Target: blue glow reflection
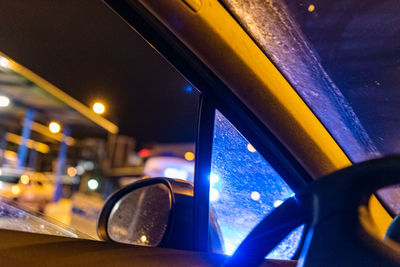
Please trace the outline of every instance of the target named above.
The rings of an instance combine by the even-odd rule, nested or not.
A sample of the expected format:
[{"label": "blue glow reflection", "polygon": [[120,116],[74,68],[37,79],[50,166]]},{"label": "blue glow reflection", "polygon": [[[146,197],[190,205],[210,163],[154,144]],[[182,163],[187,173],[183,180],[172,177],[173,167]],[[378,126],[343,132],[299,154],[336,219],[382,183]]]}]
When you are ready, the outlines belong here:
[{"label": "blue glow reflection", "polygon": [[192,92],[193,91],[193,87],[191,85],[187,85],[185,88],[185,91],[188,92]]},{"label": "blue glow reflection", "polygon": [[[210,178],[210,204],[219,225],[224,240],[225,254],[232,254],[249,232],[270,212],[288,198],[295,194],[278,173],[272,167],[232,125],[220,112],[216,111],[213,143],[211,173]],[[296,251],[303,229],[295,231],[284,240],[267,258],[290,259]]]}]

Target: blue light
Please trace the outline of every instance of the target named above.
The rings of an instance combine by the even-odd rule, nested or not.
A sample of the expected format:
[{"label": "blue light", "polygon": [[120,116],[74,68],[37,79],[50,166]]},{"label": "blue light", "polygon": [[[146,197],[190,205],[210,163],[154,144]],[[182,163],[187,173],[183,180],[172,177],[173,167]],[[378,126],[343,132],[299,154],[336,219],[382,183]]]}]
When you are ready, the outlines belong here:
[{"label": "blue light", "polygon": [[209,177],[210,183],[210,197],[209,195],[210,202],[213,202],[218,200],[219,198],[219,192],[220,186],[219,181],[220,179],[218,175],[214,173],[210,173]]},{"label": "blue light", "polygon": [[213,173],[211,173],[209,177],[211,186],[212,186],[218,183],[219,179],[219,176],[217,174]]},{"label": "blue light", "polygon": [[213,202],[218,200],[219,198],[219,191],[215,188],[211,188],[210,191],[210,202]]},{"label": "blue light", "polygon": [[273,205],[275,208],[280,206],[283,202],[282,200],[277,200],[275,201],[274,201]]},{"label": "blue light", "polygon": [[193,87],[191,85],[187,85],[185,88],[185,91],[188,92],[192,92],[193,91]]},{"label": "blue light", "polygon": [[[261,155],[234,127],[220,112],[216,110],[212,156],[210,180],[210,204],[222,233],[226,254],[232,254],[247,235],[264,217],[294,193],[282,178]],[[295,252],[299,243],[302,231],[295,231],[293,235],[284,240],[281,245],[270,254],[268,258],[283,259],[290,259]]]}]

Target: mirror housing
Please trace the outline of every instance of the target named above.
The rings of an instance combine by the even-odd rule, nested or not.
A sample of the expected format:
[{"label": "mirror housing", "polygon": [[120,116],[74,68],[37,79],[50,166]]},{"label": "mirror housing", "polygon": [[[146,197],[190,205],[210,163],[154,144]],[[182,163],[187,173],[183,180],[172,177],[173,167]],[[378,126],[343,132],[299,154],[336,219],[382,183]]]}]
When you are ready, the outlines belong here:
[{"label": "mirror housing", "polygon": [[[97,233],[102,240],[139,245],[180,249],[193,249],[194,245],[193,236],[193,187],[191,183],[185,181],[166,178],[146,178],[129,185],[112,194],[106,201],[100,213],[97,225]],[[145,233],[142,231],[149,231],[152,233]],[[133,241],[139,237],[138,242]],[[151,219],[153,222],[146,222]]]}]

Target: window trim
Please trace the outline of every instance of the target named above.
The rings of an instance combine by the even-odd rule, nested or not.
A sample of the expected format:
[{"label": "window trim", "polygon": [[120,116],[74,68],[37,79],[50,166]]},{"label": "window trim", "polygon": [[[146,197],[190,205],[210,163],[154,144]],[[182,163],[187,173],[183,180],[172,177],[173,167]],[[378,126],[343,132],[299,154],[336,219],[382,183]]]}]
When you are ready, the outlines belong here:
[{"label": "window trim", "polygon": [[194,230],[195,239],[194,249],[201,251],[208,251],[209,209],[209,190],[210,186],[209,175],[211,171],[212,149],[214,130],[215,106],[211,98],[205,94],[201,95],[200,104],[198,126],[198,132],[196,140],[196,146],[194,188]]},{"label": "window trim", "polygon": [[[208,192],[203,192],[207,186],[209,190],[209,181],[204,173],[205,168],[200,167],[208,164],[208,168],[211,168],[211,156],[212,138],[209,134],[209,130],[213,129],[214,120],[208,117],[217,109],[231,122],[284,179],[295,192],[312,180],[311,176],[296,159],[272,133],[229,89],[216,75],[212,72],[178,39],[137,1],[130,1],[129,5],[125,0],[104,0],[108,5],[120,16],[140,35],[200,91],[201,97],[198,132],[196,144],[201,144],[208,147],[201,149],[201,155],[196,153],[195,165],[198,165],[195,174],[195,180],[204,179],[195,183],[195,226],[194,231],[195,249],[207,252],[208,244],[208,211],[205,217],[204,206],[209,207]],[[208,129],[203,129],[208,122]],[[210,154],[206,157],[206,151]]]}]

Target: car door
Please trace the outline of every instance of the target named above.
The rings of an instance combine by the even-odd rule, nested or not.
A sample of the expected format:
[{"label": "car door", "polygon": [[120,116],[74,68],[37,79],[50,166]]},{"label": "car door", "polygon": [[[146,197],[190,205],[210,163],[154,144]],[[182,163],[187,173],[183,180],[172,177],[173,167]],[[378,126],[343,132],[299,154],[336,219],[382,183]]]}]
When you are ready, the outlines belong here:
[{"label": "car door", "polygon": [[[251,111],[254,107],[245,103],[251,99],[239,99],[234,91],[238,84],[245,82],[238,79],[249,80],[249,69],[239,75],[237,70],[227,75],[224,81],[206,56],[200,58],[199,54],[194,55],[196,48],[190,50],[182,43],[187,41],[163,18],[161,14],[156,13],[150,14],[154,7],[166,10],[160,7],[165,4],[170,8],[169,14],[174,13],[183,22],[184,15],[199,15],[188,5],[180,1],[165,3],[148,3],[137,1],[108,1],[109,5],[150,42],[196,86],[201,93],[201,101],[198,139],[196,147],[195,196],[195,247],[206,252],[209,245],[207,236],[209,221],[209,203],[216,191],[209,185],[213,175],[212,168],[213,146],[216,136],[215,127],[218,119],[224,118],[245,137],[250,147],[254,147],[263,159],[279,177],[284,177],[281,185],[298,190],[311,180],[311,176],[289,150],[263,122]],[[307,114],[310,124],[315,124],[314,128],[320,129],[319,138],[328,134],[309,112],[309,111],[299,99],[289,91],[288,94],[293,98],[291,103],[280,103],[282,109],[294,103]],[[289,124],[294,121],[302,130],[305,136],[308,130],[298,118],[291,117],[274,109],[273,114],[282,118],[280,122],[288,127],[297,127]],[[242,55],[223,50],[227,47],[220,47],[222,53],[226,53],[230,60],[237,60]],[[207,33],[208,28],[201,25],[203,34],[207,35],[207,39],[220,38],[216,33]],[[228,78],[234,78],[239,83],[229,88],[226,83]],[[344,155],[333,143],[331,145],[338,155]],[[307,139],[303,139],[302,146],[307,142],[315,142],[307,135]],[[196,26],[188,22],[185,26],[200,29],[200,24]],[[340,161],[340,156],[337,162],[331,162],[324,167],[328,168]],[[201,18],[196,20],[207,19],[208,14],[201,14]],[[210,51],[207,56],[213,57],[216,51]],[[328,162],[332,156],[323,154]],[[321,168],[320,165],[308,166],[317,169]],[[218,7],[218,3],[212,2],[213,8]],[[245,68],[249,66],[237,65],[237,68]],[[291,131],[285,131],[285,134],[292,135]],[[321,149],[314,144],[315,151]],[[181,39],[179,41],[169,30]],[[266,60],[265,55],[259,60]],[[261,90],[266,87],[265,83],[260,89]],[[158,17],[162,24],[154,17]],[[243,155],[236,155],[239,159]],[[315,156],[308,153],[310,157]],[[328,139],[328,143],[333,141]],[[243,33],[238,31],[239,35]],[[173,10],[176,6],[177,10]]]}]

